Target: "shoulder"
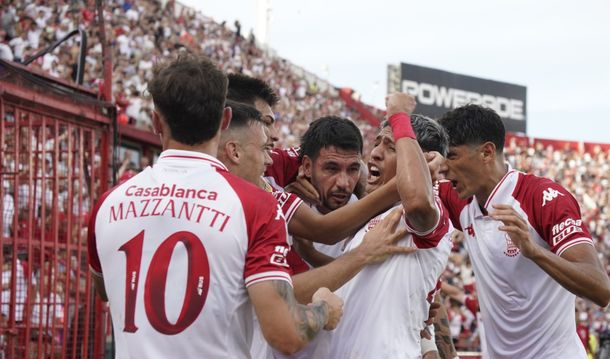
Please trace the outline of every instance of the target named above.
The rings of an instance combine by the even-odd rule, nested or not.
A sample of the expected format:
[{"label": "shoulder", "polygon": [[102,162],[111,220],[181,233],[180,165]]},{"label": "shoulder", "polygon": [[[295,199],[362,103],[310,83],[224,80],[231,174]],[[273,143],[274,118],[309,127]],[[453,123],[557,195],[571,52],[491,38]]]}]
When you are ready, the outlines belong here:
[{"label": "shoulder", "polygon": [[265,207],[276,207],[276,201],[272,195],[255,185],[227,171],[218,169],[217,173],[225,179],[231,188],[236,194],[240,200],[245,210],[254,208]]},{"label": "shoulder", "polygon": [[550,179],[531,174],[519,173],[518,181],[513,193],[513,197],[521,202],[530,202],[539,207],[545,207],[555,202],[562,202],[566,200],[572,200],[573,198],[572,194],[559,184]]}]

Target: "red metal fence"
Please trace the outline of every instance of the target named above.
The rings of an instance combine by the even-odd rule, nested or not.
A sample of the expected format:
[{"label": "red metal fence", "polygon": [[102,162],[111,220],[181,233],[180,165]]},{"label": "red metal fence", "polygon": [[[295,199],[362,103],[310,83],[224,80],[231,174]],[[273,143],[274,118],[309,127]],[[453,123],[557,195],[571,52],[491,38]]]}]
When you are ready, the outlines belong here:
[{"label": "red metal fence", "polygon": [[78,358],[99,357],[103,355],[105,313],[104,307],[94,295],[87,262],[86,229],[89,212],[96,198],[109,187],[110,119],[101,115],[103,108],[95,98],[68,88],[63,84],[49,83],[47,79],[29,78],[3,68],[0,84],[0,200],[0,248],[0,262],[2,266],[0,306],[0,358]]}]

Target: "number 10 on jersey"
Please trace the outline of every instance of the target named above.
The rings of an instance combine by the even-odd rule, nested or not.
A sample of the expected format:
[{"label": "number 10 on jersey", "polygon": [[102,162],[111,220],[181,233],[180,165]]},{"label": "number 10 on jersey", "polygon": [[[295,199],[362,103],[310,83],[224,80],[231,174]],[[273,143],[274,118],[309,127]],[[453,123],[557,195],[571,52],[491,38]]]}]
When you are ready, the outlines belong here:
[{"label": "number 10 on jersey", "polygon": [[[206,251],[200,239],[193,233],[186,231],[180,231],[172,234],[161,243],[152,256],[144,283],[144,303],[146,317],[153,328],[162,334],[173,335],[182,332],[194,322],[203,309],[207,297],[209,286],[209,264]],[[136,304],[145,231],[143,230],[118,249],[126,254],[125,301],[125,315],[124,332],[135,333],[138,329],[135,323],[136,309]],[[173,324],[168,320],[165,305],[165,292],[169,266],[174,249],[179,241],[185,246],[187,255],[187,269],[186,290],[179,317]]]}]

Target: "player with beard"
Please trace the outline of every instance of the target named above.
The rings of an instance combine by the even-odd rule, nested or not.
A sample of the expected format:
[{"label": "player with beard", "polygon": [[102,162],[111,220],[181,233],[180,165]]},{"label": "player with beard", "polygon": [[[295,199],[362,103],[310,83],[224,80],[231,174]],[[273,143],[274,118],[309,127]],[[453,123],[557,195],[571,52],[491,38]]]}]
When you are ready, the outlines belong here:
[{"label": "player with beard", "polygon": [[[414,249],[395,245],[395,241],[403,236],[403,232],[393,230],[397,218],[389,218],[386,222],[374,231],[369,232],[360,247],[325,266],[303,273],[292,268],[292,280],[297,299],[304,303],[308,302],[317,289],[322,286],[335,290],[345,283],[365,266],[381,262],[396,253],[412,253]],[[399,200],[394,183],[390,183],[364,200],[341,208],[327,215],[316,214],[311,208],[302,205],[302,201],[293,194],[280,192],[274,194],[281,206],[287,221],[289,232],[310,238],[312,233],[327,238],[341,238],[346,235],[348,229],[355,229],[360,226],[376,213]],[[223,131],[219,145],[218,157],[227,167],[229,171],[250,182],[256,184],[270,159],[265,147],[267,143],[260,112],[248,105],[228,101],[227,105],[232,109],[233,115],[229,128]],[[259,331],[255,331],[252,353],[255,358],[272,357],[271,349],[262,338]]]}]

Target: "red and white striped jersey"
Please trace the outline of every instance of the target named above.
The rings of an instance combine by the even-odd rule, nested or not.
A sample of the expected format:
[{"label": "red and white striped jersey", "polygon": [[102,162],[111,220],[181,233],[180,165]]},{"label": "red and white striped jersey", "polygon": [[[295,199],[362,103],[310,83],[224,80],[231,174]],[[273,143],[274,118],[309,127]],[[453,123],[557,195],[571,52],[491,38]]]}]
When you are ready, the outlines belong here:
[{"label": "red and white striped jersey", "polygon": [[273,196],[229,173],[221,162],[208,155],[189,151],[165,150],[156,164],[110,191],[99,200],[89,226],[89,256],[92,269],[102,274],[109,300],[117,347],[117,358],[167,358],[206,357],[249,358],[254,312],[245,288],[255,283],[268,280],[284,280],[291,283],[288,265],[285,258],[289,248],[286,238],[286,226],[283,214]]},{"label": "red and white striped jersey", "polygon": [[[477,280],[477,292],[482,316],[485,322],[485,333],[489,358],[586,358],[586,353],[576,334],[575,317],[575,296],[563,287],[532,261],[522,256],[507,234],[497,228],[503,224],[483,214],[475,197],[461,201],[449,181],[439,185],[439,194],[449,212],[454,225],[464,232],[465,242]],[[528,222],[530,236],[541,246],[558,255],[578,244],[592,245],[592,239],[581,219],[578,203],[564,188],[550,180],[516,171],[509,167],[508,172],[497,185],[484,206],[487,211],[493,211],[493,204],[509,204]]]}]

